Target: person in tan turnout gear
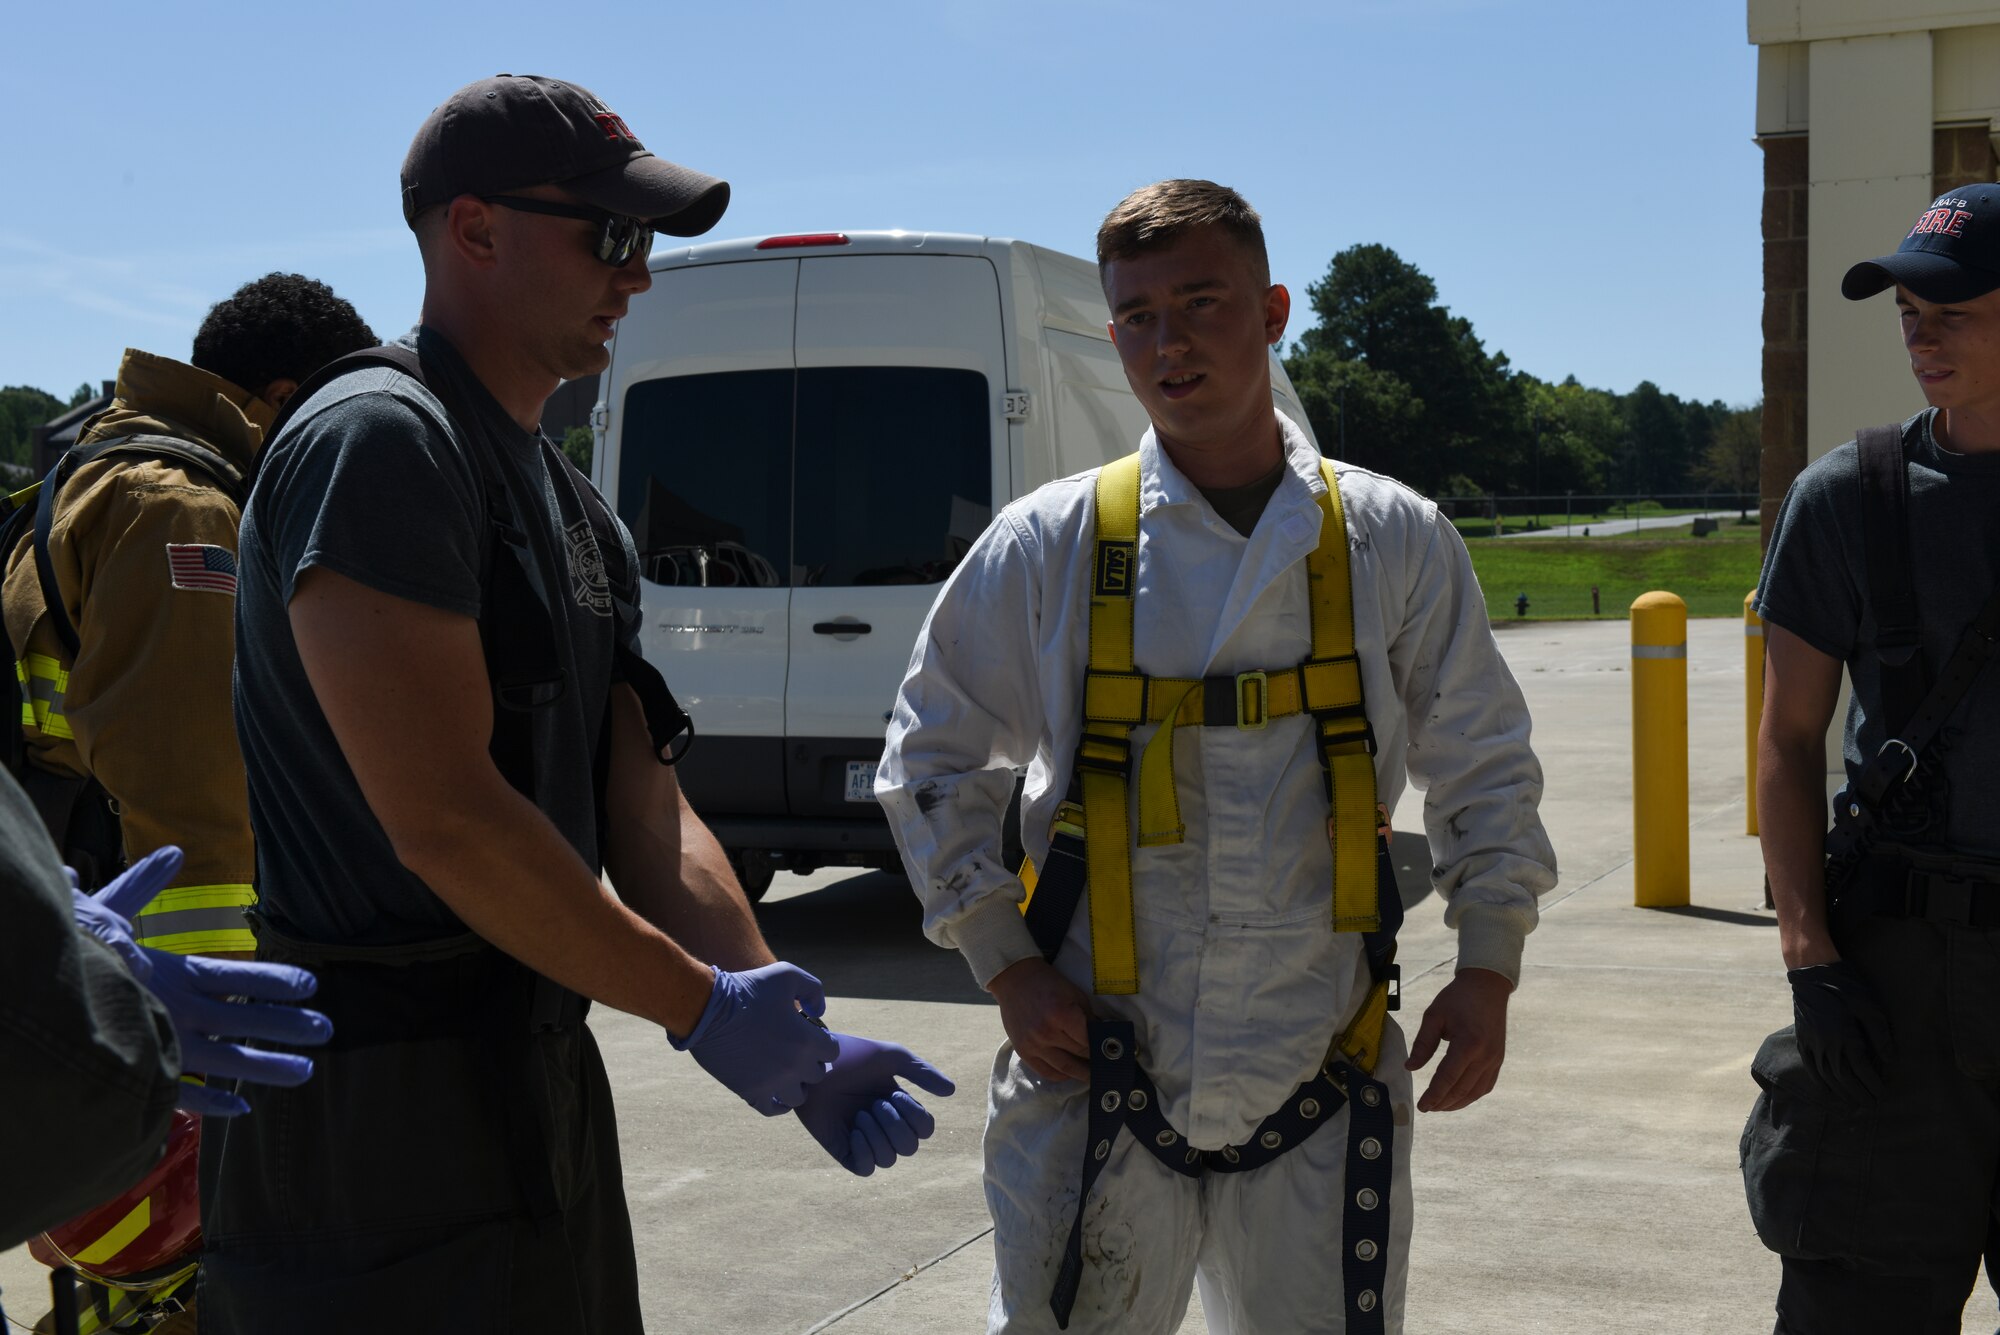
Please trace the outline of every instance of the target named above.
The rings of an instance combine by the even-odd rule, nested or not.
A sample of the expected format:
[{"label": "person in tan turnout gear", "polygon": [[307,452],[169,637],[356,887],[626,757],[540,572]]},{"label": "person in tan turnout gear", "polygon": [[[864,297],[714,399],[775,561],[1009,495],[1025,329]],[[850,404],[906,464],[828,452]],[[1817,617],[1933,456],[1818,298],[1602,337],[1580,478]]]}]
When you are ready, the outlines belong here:
[{"label": "person in tan turnout gear", "polygon": [[[109,881],[123,864],[168,843],[185,849],[184,867],[134,924],[139,943],[177,953],[249,953],[255,946],[240,913],[253,903],[253,855],[244,776],[231,704],[236,534],[242,496],[268,424],[293,389],[324,362],[377,341],[353,307],[321,282],[274,272],[246,285],[209,312],[195,337],[190,364],[129,348],[122,358],[113,405],[87,423],[72,453],[22,506],[9,531],[3,610],[20,694],[25,753],[19,774],[62,853],[89,888]],[[37,560],[37,509],[46,543],[46,564]],[[45,594],[52,579],[62,614],[53,617]]]}]

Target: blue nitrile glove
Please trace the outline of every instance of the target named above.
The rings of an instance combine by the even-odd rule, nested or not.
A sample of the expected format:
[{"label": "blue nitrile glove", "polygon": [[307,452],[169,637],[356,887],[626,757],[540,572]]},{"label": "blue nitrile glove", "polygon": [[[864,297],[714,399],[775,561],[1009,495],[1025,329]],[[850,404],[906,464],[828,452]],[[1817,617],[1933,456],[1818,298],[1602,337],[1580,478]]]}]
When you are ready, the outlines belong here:
[{"label": "blue nitrile glove", "polygon": [[816,1141],[848,1171],[864,1177],[918,1151],[918,1142],[930,1136],[936,1124],[931,1114],[896,1083],[899,1076],[938,1096],[948,1096],[955,1091],[954,1081],[901,1045],[834,1033],[840,1052],[823,1079],[806,1090],[805,1101],[795,1112]]},{"label": "blue nitrile glove", "polygon": [[[313,1072],[312,1059],[298,1054],[257,1049],[230,1040],[243,1039],[307,1046],[325,1044],[333,1033],[327,1016],[295,1005],[315,992],[318,980],[307,970],[283,964],[234,961],[179,955],[143,947],[153,966],[148,986],[167,1007],[180,1045],[183,1071],[222,1080],[239,1080],[282,1087],[301,1085]],[[184,1110],[206,1116],[231,1116],[249,1111],[248,1102],[216,1085],[183,1083],[177,1103]]]},{"label": "blue nitrile glove", "polygon": [[667,1035],[675,1049],[689,1051],[707,1072],[765,1116],[777,1116],[805,1101],[804,1087],[821,1079],[840,1050],[831,1036],[811,1019],[825,1011],[825,997],[820,981],[792,964],[780,962],[735,974],[711,965],[715,979],[709,1001],[694,1030],[683,1040]]},{"label": "blue nitrile glove", "polygon": [[[288,1087],[302,1083],[313,1071],[311,1059],[294,1054],[256,1050],[229,1039],[259,1040],[300,1045],[322,1045],[332,1036],[331,1022],[322,1014],[292,1004],[312,995],[318,982],[310,972],[292,966],[184,956],[134,944],[128,919],[149,904],[180,868],[182,856],[178,847],[166,846],[145,857],[88,901],[90,921],[79,903],[78,923],[126,958],[128,948],[138,956],[133,971],[166,1007],[180,1047],[183,1073]],[[241,1097],[217,1086],[183,1082],[176,1102],[183,1110],[201,1115],[234,1116],[250,1109]]]},{"label": "blue nitrile glove", "polygon": [[136,978],[144,983],[150,974],[150,962],[134,938],[131,916],[145,907],[171,881],[183,863],[182,849],[169,844],[147,855],[94,895],[82,893],[77,887],[77,875],[73,868],[64,868],[71,881],[74,915],[77,926],[118,954]]}]

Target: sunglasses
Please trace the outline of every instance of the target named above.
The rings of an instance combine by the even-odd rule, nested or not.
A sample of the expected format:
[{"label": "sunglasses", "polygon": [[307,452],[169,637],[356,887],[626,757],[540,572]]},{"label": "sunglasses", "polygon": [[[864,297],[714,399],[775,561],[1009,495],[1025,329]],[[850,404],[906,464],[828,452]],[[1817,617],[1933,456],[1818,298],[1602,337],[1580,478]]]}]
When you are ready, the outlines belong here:
[{"label": "sunglasses", "polygon": [[636,256],[643,260],[650,252],[655,231],[643,220],[590,207],[522,197],[496,195],[478,196],[482,201],[518,211],[581,220],[598,224],[600,230],[592,250],[596,258],[615,268],[624,266]]}]

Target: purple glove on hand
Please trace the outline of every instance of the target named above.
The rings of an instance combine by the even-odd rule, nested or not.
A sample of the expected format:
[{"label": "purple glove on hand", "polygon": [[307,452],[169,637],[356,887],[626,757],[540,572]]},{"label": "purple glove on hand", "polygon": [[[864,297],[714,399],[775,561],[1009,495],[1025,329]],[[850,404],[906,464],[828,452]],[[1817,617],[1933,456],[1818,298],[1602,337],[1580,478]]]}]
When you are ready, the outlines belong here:
[{"label": "purple glove on hand", "polygon": [[[93,897],[73,890],[77,924],[115,951],[165,1006],[179,1043],[183,1073],[286,1087],[301,1084],[313,1071],[311,1059],[295,1054],[262,1050],[229,1040],[250,1039],[298,1045],[322,1045],[331,1037],[332,1025],[324,1014],[295,1005],[316,991],[317,981],[310,972],[292,966],[185,956],[138,945],[133,939],[130,917],[145,908],[177,873],[183,861],[181,849],[168,845],[143,858]],[[219,1085],[183,1081],[177,1101],[182,1110],[205,1116],[233,1116],[250,1110],[247,1101]]]},{"label": "purple glove on hand", "polygon": [[703,1069],[765,1116],[777,1116],[804,1103],[806,1086],[820,1079],[838,1052],[834,1041],[814,1019],[826,1009],[823,987],[816,978],[791,964],[780,962],[743,972],[731,972],[711,966],[715,977],[711,996],[694,1030],[683,1040],[667,1035],[675,1049],[689,1051]]},{"label": "purple glove on hand", "polygon": [[173,878],[183,863],[182,849],[168,844],[141,859],[94,896],[78,890],[76,872],[66,867],[72,886],[74,916],[77,926],[117,954],[140,982],[149,980],[151,963],[135,941],[130,916],[145,907]]},{"label": "purple glove on hand", "polygon": [[904,1047],[844,1034],[834,1034],[840,1053],[822,1079],[808,1087],[796,1114],[816,1141],[837,1161],[854,1174],[865,1177],[917,1152],[919,1141],[930,1136],[936,1124],[931,1114],[897,1084],[898,1076],[935,1095],[948,1096],[955,1091],[954,1081]]}]

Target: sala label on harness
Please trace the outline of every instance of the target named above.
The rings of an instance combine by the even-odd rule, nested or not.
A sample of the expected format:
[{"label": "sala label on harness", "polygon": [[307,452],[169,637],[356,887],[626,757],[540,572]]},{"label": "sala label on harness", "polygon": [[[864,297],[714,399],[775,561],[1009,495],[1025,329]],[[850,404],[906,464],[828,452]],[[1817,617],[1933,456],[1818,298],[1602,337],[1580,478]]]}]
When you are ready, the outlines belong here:
[{"label": "sala label on harness", "polygon": [[1131,592],[1132,571],[1136,560],[1136,543],[1106,541],[1098,544],[1095,590],[1096,596],[1128,596]]}]

